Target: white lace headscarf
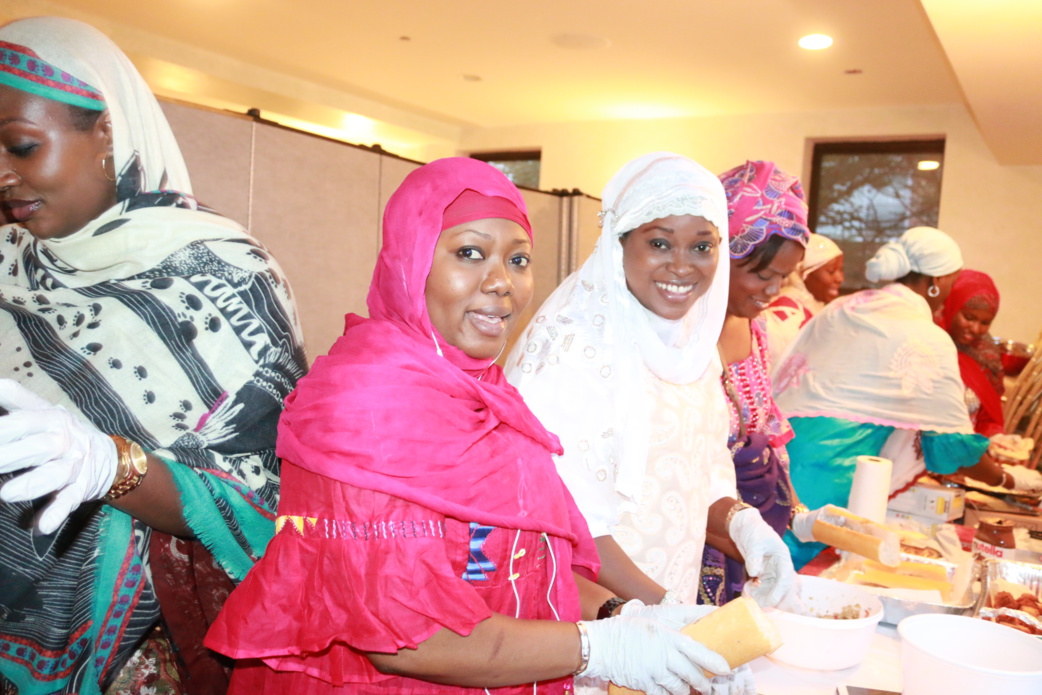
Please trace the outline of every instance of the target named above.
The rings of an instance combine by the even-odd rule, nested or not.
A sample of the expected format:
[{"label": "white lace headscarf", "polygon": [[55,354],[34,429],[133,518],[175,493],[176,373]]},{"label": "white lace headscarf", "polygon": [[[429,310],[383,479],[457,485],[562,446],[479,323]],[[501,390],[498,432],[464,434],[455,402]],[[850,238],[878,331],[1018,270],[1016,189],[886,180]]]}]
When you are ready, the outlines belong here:
[{"label": "white lace headscarf", "polygon": [[[689,384],[703,377],[712,364],[720,375],[716,347],[726,310],[730,265],[727,252],[727,206],[722,185],[713,173],[682,155],[658,151],[629,162],[608,182],[603,195],[601,235],[590,258],[547,299],[506,362],[507,375],[545,426],[560,437],[565,450],[564,459],[593,457],[608,461],[615,474],[615,490],[631,503],[644,477],[649,445],[651,411],[644,370],[671,384]],[[709,288],[680,321],[670,322],[647,311],[626,287],[620,236],[648,222],[669,216],[687,214],[702,217],[716,226],[721,235],[716,272]],[[582,510],[591,521],[589,509]]]}]

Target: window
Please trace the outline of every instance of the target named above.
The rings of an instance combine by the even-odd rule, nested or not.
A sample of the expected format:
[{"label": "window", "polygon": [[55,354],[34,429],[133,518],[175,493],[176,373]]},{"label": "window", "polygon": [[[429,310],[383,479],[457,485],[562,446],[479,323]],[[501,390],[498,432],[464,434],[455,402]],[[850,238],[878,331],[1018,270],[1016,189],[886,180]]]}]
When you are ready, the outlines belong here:
[{"label": "window", "polygon": [[519,152],[472,153],[470,157],[487,162],[501,171],[516,185],[534,189],[538,189],[539,185],[541,152],[537,151]]},{"label": "window", "polygon": [[809,209],[811,230],[834,239],[844,252],[845,292],[869,286],[864,276],[865,264],[881,245],[915,226],[937,226],[943,166],[944,140],[921,141],[816,143],[814,148]]}]

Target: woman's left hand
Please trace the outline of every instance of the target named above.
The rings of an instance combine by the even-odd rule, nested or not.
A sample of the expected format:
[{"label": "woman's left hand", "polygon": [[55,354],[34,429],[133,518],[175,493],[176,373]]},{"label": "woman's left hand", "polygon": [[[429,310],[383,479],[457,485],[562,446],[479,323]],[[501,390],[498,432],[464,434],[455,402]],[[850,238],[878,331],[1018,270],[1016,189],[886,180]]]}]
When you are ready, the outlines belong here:
[{"label": "woman's left hand", "polygon": [[746,591],[761,607],[774,607],[788,593],[795,577],[795,571],[788,548],[777,533],[764,521],[757,509],[751,507],[737,512],[731,521],[728,531],[743,558],[747,574],[758,581],[747,582]]},{"label": "woman's left hand", "polygon": [[113,440],[89,423],[71,414],[63,407],[53,405],[11,379],[0,379],[0,405],[8,410],[9,414],[0,418],[0,474],[25,469],[30,469],[10,480],[0,488],[0,498],[5,502],[29,501],[55,492],[53,499],[44,509],[37,520],[37,529],[44,534],[52,534],[81,503],[100,499],[109,491],[116,474],[118,455]]}]

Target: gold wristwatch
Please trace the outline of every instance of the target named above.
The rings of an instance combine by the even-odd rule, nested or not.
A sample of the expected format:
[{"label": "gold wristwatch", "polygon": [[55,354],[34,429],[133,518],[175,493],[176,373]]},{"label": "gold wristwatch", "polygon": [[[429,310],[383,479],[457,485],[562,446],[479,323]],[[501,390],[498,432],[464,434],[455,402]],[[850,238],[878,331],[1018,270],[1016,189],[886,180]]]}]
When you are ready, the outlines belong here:
[{"label": "gold wristwatch", "polygon": [[147,456],[140,445],[117,435],[110,435],[116,447],[118,456],[117,473],[111,487],[104,498],[107,502],[115,501],[140,485],[147,472],[148,464]]}]

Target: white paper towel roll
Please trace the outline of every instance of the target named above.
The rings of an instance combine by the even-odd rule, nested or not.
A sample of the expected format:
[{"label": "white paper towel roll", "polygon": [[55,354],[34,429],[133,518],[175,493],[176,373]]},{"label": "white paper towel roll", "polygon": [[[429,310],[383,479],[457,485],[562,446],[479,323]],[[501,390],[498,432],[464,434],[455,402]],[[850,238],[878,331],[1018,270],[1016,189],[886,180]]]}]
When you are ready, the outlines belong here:
[{"label": "white paper towel roll", "polygon": [[892,470],[892,462],[888,459],[871,456],[859,456],[856,461],[856,467],[847,507],[853,513],[879,523],[885,523],[887,502],[889,493]]}]

